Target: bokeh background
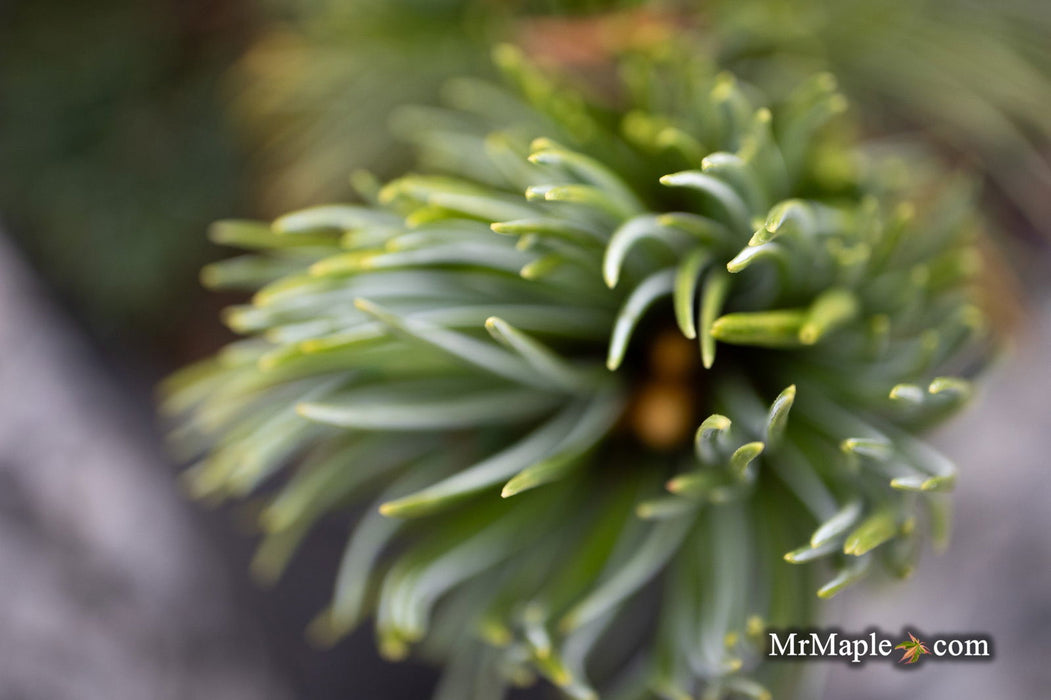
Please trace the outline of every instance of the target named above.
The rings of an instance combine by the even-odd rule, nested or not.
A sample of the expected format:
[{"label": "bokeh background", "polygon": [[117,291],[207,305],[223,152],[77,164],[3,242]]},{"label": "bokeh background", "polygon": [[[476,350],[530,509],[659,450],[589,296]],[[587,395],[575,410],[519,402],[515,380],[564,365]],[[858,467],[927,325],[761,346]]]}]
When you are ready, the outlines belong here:
[{"label": "bokeh background", "polygon": [[989,278],[1007,348],[974,409],[935,438],[961,466],[956,533],[948,552],[926,559],[912,582],[876,582],[838,597],[827,611],[847,627],[991,633],[998,657],[991,663],[929,665],[908,674],[881,663],[858,670],[818,663],[814,683],[826,677],[821,697],[1036,698],[1051,686],[1051,468],[1044,445],[1051,427],[1051,9],[1046,0],[709,0],[702,2],[486,0],[0,0],[0,700],[48,700],[424,698],[435,679],[432,670],[412,665],[389,666],[377,658],[367,629],[327,652],[309,647],[302,630],[327,598],[342,538],[341,523],[332,522],[311,537],[284,580],[265,589],[248,576],[253,539],[237,509],[214,512],[183,500],[152,415],[152,389],[164,374],[213,350],[229,338],[217,312],[237,296],[203,291],[196,271],[227,253],[204,239],[208,222],[221,217],[266,218],[295,207],[349,198],[348,178],[365,169],[385,178],[411,162],[398,107],[437,102],[447,77],[489,74],[488,47],[496,38],[517,40],[544,62],[587,65],[616,47],[618,22],[655,21],[683,25],[729,68],[771,89],[817,69],[833,71],[872,136],[905,135],[930,143],[948,162],[973,169],[981,180],[992,239]]}]

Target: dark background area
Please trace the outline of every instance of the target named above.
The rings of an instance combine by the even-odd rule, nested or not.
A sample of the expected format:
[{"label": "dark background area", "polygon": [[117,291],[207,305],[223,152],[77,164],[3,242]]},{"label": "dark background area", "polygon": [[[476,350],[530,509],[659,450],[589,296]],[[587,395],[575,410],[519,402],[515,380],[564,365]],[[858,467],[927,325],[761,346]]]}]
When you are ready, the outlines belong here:
[{"label": "dark background area", "polygon": [[[327,600],[345,531],[335,522],[303,548],[294,574],[266,591],[248,576],[254,540],[238,527],[237,509],[210,511],[182,499],[174,479],[177,467],[164,457],[153,415],[153,386],[169,372],[214,350],[231,337],[218,321],[218,310],[232,299],[203,291],[196,276],[202,265],[225,254],[203,236],[209,222],[222,217],[258,215],[267,208],[254,188],[258,178],[250,144],[238,136],[228,109],[235,88],[229,74],[259,32],[269,9],[245,0],[33,0],[0,3],[0,233],[15,243],[0,246],[5,348],[2,393],[14,395],[16,378],[30,396],[0,414],[5,425],[0,506],[7,535],[0,544],[0,586],[9,595],[3,606],[66,613],[58,628],[20,629],[17,610],[0,636],[0,698],[272,697],[276,698],[423,697],[433,682],[433,672],[411,665],[393,668],[378,661],[368,629],[323,653],[307,644],[302,630]],[[79,451],[100,452],[147,514],[129,523],[158,558],[170,547],[171,599],[150,615],[139,608],[160,605],[159,596],[132,570],[152,568],[158,562],[124,549],[106,566],[95,561],[112,537],[77,527],[75,502],[56,501],[50,486],[35,487],[27,472],[78,469],[92,480],[103,508],[124,509],[120,496],[101,492],[104,470]],[[64,431],[71,449],[27,448],[20,441],[50,443],[50,430]],[[38,433],[15,435],[13,427],[26,412],[43,423]],[[38,572],[23,559],[35,550],[34,556],[63,560],[54,570]],[[98,683],[93,666],[110,662],[122,682]],[[84,648],[99,637],[110,639],[110,655]],[[71,688],[47,680],[71,667]],[[154,663],[133,663],[137,648],[152,655]],[[79,415],[81,407],[95,414],[90,422]]]}]

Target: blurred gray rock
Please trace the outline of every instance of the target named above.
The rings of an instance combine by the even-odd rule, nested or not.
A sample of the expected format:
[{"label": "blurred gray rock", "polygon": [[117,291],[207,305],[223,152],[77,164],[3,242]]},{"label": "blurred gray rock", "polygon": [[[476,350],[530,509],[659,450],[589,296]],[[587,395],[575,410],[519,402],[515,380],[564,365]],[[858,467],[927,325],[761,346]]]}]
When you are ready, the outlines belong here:
[{"label": "blurred gray rock", "polygon": [[282,679],[270,667],[259,631],[234,594],[222,563],[183,502],[150,434],[148,415],[138,415],[102,377],[76,335],[50,305],[4,239],[0,238],[0,697],[4,700],[282,700],[289,697]]}]

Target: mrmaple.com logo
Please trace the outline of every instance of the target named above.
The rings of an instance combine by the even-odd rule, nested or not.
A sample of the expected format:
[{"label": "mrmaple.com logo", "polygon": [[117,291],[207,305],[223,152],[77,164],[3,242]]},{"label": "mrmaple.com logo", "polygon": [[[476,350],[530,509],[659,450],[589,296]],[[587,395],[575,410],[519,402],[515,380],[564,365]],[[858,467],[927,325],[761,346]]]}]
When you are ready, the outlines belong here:
[{"label": "mrmaple.com logo", "polygon": [[923,660],[937,661],[942,660],[991,660],[993,656],[992,640],[989,636],[977,634],[925,635],[907,630],[896,636],[886,634],[873,627],[859,635],[851,635],[837,629],[819,629],[768,631],[767,654],[769,658],[791,660],[828,659],[841,660],[854,664],[860,664],[868,660],[894,659],[900,664],[911,665]]}]

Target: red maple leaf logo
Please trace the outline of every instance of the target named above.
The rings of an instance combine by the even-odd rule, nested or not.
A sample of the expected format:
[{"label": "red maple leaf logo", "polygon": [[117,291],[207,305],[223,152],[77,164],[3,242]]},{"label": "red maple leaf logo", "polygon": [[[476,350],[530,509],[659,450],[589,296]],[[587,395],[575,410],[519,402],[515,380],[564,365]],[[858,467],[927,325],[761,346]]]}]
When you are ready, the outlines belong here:
[{"label": "red maple leaf logo", "polygon": [[903,649],[903,657],[899,659],[899,663],[903,662],[909,664],[915,663],[924,654],[929,654],[930,652],[924,643],[922,642],[911,633],[909,633],[910,640],[898,644],[894,649]]}]

